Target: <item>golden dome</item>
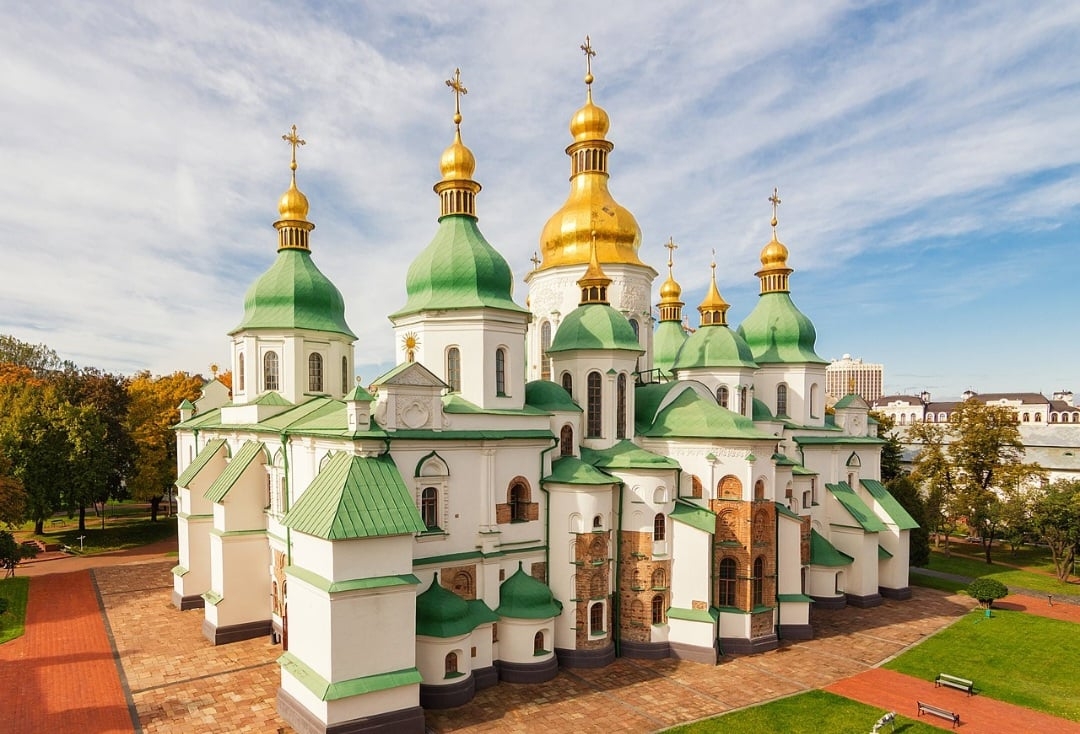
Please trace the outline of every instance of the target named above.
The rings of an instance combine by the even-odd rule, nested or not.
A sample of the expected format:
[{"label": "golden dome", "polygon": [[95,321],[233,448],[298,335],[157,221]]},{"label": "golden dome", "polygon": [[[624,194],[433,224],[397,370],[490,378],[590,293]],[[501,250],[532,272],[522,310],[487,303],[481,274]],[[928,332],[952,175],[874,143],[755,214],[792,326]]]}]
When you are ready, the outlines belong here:
[{"label": "golden dome", "polygon": [[766,245],[761,252],[760,259],[763,269],[787,268],[788,248],[776,238],[776,234],[774,229],[772,240]]},{"label": "golden dome", "polygon": [[476,162],[475,157],[471,150],[462,143],[460,131],[456,129],[453,143],[444,150],[440,159],[440,169],[444,181],[461,180],[467,180],[471,179],[475,171]]},{"label": "golden dome", "polygon": [[575,113],[570,122],[570,132],[576,142],[592,140],[604,140],[610,126],[610,120],[607,112],[592,102],[591,87],[587,94],[586,104]]},{"label": "golden dome", "polygon": [[669,272],[669,277],[662,285],[659,292],[662,301],[669,301],[678,300],[681,296],[682,288],[673,278]]},{"label": "golden dome", "polygon": [[718,290],[715,273],[716,266],[715,259],[711,265],[712,272],[710,285],[705,297],[698,308],[701,315],[701,325],[726,325],[726,313],[730,305],[723,299]]},{"label": "golden dome", "polygon": [[306,221],[309,208],[308,198],[297,188],[294,171],[289,188],[279,199],[278,208],[281,220],[294,221]]}]

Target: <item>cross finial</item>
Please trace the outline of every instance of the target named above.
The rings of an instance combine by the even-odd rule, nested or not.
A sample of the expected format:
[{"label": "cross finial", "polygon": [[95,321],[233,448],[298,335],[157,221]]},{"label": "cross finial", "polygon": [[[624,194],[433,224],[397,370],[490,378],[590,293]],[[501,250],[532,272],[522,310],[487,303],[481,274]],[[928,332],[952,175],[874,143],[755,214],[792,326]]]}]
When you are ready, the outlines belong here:
[{"label": "cross finial", "polygon": [[306,145],[306,141],[298,137],[297,131],[297,127],[294,123],[291,127],[291,132],[286,134],[282,135],[282,139],[291,145],[292,150],[290,167],[293,172],[297,169],[296,154],[296,150],[298,146]]},{"label": "cross finial", "polygon": [[716,264],[715,249],[716,248],[712,248],[711,251],[712,256],[711,265],[711,270],[715,273]]},{"label": "cross finial", "polygon": [[669,270],[673,267],[673,253],[679,246],[673,242],[673,238],[669,236],[669,242],[662,245],[669,250],[668,263]]},{"label": "cross finial", "polygon": [[538,255],[537,251],[534,251],[533,255],[530,259],[534,267],[534,269],[538,267],[541,262],[542,262]]},{"label": "cross finial", "polygon": [[772,203],[772,214],[771,225],[774,231],[774,235],[778,223],[777,214],[778,207],[781,202],[781,200],[778,195],[778,190],[775,186],[773,194],[768,200]]},{"label": "cross finial", "polygon": [[468,93],[467,89],[460,83],[460,69],[456,67],[453,79],[446,80],[446,85],[455,93],[455,108],[454,123],[459,126],[462,119],[460,111],[460,97]]},{"label": "cross finial", "polygon": [[593,81],[593,76],[591,72],[591,59],[596,56],[596,53],[591,46],[590,38],[587,34],[584,45],[579,46],[586,56],[587,66],[587,73],[585,77],[585,83],[590,86]]}]

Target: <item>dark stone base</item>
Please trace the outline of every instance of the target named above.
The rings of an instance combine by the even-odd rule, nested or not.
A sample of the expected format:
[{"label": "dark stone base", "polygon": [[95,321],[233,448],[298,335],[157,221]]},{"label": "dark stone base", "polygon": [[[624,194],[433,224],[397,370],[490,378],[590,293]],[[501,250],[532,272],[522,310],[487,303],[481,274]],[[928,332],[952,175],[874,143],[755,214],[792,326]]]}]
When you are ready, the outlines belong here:
[{"label": "dark stone base", "polygon": [[809,624],[789,624],[787,625],[781,624],[779,628],[779,638],[786,640],[808,640],[813,639],[813,627]]},{"label": "dark stone base", "polygon": [[474,669],[472,673],[475,683],[475,690],[478,691],[491,687],[497,684],[499,680],[499,669],[493,665],[484,668]]},{"label": "dark stone base", "polygon": [[277,711],[286,722],[299,734],[425,734],[425,724],[423,711],[419,706],[357,719],[328,726],[323,723],[285,691],[279,688],[277,698]]},{"label": "dark stone base", "polygon": [[474,698],[476,689],[474,676],[469,674],[449,684],[439,686],[421,683],[419,695],[421,708],[429,709],[445,709],[457,707],[469,702]]},{"label": "dark stone base", "polygon": [[850,594],[846,595],[847,603],[852,606],[860,608],[869,608],[881,605],[883,602],[882,596],[878,593],[862,596]]},{"label": "dark stone base", "polygon": [[847,597],[842,595],[835,597],[827,597],[811,596],[814,603],[813,609],[819,609],[834,610],[843,608],[848,604]]},{"label": "dark stone base", "polygon": [[753,639],[735,638],[722,638],[718,641],[725,654],[754,654],[776,649],[779,645],[778,639],[775,633],[769,635]]},{"label": "dark stone base", "polygon": [[512,663],[503,661],[499,662],[499,680],[514,683],[541,683],[553,679],[558,674],[559,661],[557,657],[553,656],[547,660],[535,663]]},{"label": "dark stone base", "polygon": [[714,641],[713,647],[705,647],[689,645],[681,643],[673,642],[668,643],[670,654],[672,658],[711,665],[716,665],[719,659],[721,652],[719,645]]},{"label": "dark stone base", "polygon": [[204,608],[206,602],[201,595],[182,596],[174,590],[172,593],[171,604],[181,611],[198,608]]},{"label": "dark stone base", "polygon": [[883,587],[879,587],[879,591],[880,595],[886,598],[896,600],[907,600],[912,598],[912,592],[909,586],[898,589]]},{"label": "dark stone base", "polygon": [[620,654],[624,657],[635,659],[663,659],[671,657],[671,650],[668,642],[636,642],[623,640],[621,644]]},{"label": "dark stone base", "polygon": [[202,625],[203,636],[215,645],[225,644],[270,635],[273,630],[271,620],[264,620],[233,625],[218,627],[205,618]]},{"label": "dark stone base", "polygon": [[555,651],[559,665],[570,668],[599,668],[613,663],[616,659],[614,645],[609,642],[605,647],[598,649],[585,650],[557,649]]}]

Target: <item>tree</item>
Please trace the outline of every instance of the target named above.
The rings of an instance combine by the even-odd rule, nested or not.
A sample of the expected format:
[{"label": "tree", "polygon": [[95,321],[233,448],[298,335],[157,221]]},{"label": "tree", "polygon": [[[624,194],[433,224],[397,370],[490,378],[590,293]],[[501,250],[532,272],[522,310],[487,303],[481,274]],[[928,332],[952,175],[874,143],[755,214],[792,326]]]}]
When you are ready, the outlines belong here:
[{"label": "tree", "polygon": [[130,401],[126,426],[136,446],[135,464],[128,485],[133,498],[151,502],[152,520],[156,521],[159,506],[164,493],[175,481],[177,461],[175,436],[171,427],[179,420],[178,406],[186,399],[193,401],[199,396],[203,381],[201,376],[178,372],[168,376],[154,377],[148,372],[141,372],[132,378],[128,387]]},{"label": "tree", "polygon": [[63,364],[56,352],[43,344],[35,345],[24,342],[11,335],[0,335],[0,362],[27,368],[36,376],[41,377],[50,372],[60,369]]},{"label": "tree", "polygon": [[1070,571],[1073,567],[1080,544],[1080,480],[1062,480],[1054,482],[1037,492],[1031,506],[1031,521],[1033,530],[1044,543],[1049,546],[1057,577],[1061,580],[1067,582]]},{"label": "tree", "polygon": [[990,609],[994,601],[1009,595],[1009,589],[1002,583],[995,579],[987,577],[980,577],[972,581],[967,588],[967,592],[969,595],[985,605],[986,609]]},{"label": "tree", "polygon": [[19,544],[10,531],[2,530],[0,534],[0,568],[5,569],[5,577],[13,577],[17,566],[22,560],[35,557],[37,552],[33,546]]},{"label": "tree", "polygon": [[880,469],[881,482],[886,484],[902,475],[902,469],[903,447],[894,430],[895,426],[894,418],[886,414],[871,410],[868,415],[877,422],[877,436],[886,442],[881,448]]},{"label": "tree", "polygon": [[901,476],[888,482],[885,486],[893,496],[920,526],[909,531],[909,565],[913,567],[926,567],[930,561],[929,531],[928,527],[926,506],[915,483],[907,476]]},{"label": "tree", "polygon": [[922,444],[915,466],[914,478],[926,486],[930,502],[947,532],[952,529],[959,518],[964,518],[968,526],[978,534],[987,564],[991,563],[991,548],[1008,516],[1006,505],[1020,500],[1023,490],[1045,474],[1040,466],[1023,462],[1024,447],[1020,438],[1015,413],[1004,406],[989,406],[973,398],[959,404],[947,424],[922,422],[911,426],[908,433],[909,440]]},{"label": "tree", "polygon": [[60,487],[56,479],[67,474],[68,434],[61,417],[61,400],[54,385],[43,384],[0,384],[0,403],[4,408],[0,413],[0,450],[11,463],[11,475],[22,483],[26,498],[26,516],[35,522],[35,533],[42,534],[44,520],[49,517],[62,505]]},{"label": "tree", "polygon": [[12,527],[24,521],[26,510],[26,493],[21,481],[13,475],[11,462],[0,452],[0,523]]}]

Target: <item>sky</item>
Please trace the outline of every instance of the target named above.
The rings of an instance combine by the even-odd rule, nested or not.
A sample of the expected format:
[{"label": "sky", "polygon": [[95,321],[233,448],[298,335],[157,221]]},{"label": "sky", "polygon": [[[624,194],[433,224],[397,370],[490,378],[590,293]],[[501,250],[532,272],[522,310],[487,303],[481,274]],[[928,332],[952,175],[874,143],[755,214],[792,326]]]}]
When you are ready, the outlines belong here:
[{"label": "sky", "polygon": [[850,355],[885,366],[885,392],[954,397],[967,389],[983,392],[1080,390],[1080,339],[1077,335],[1080,221],[1080,3],[839,2],[399,2],[79,2],[10,4],[0,27],[0,94],[7,123],[0,137],[0,198],[7,203],[0,233],[0,332],[54,348],[63,358],[117,372],[202,372],[229,361],[228,331],[241,322],[244,291],[275,259],[277,199],[289,184],[289,147],[280,137],[295,123],[307,144],[298,151],[298,185],[309,197],[314,260],[342,291],[356,340],[356,369],[366,384],[401,359],[386,316],[405,303],[405,269],[436,233],[439,154],[452,141],[454,100],[444,81],[461,68],[463,139],[476,155],[480,228],[512,266],[518,303],[542,227],[568,195],[570,118],[585,100],[583,38],[592,37],[595,101],[611,114],[611,192],[642,226],[641,258],[663,274],[669,237],[679,244],[674,267],[694,326],[714,250],[730,323],[738,324],[757,302],[759,251],[770,239],[771,191],[780,189],[779,237],[790,249],[792,298],[818,329],[817,351],[825,360]]}]

